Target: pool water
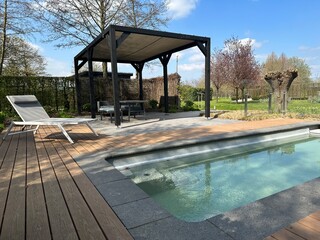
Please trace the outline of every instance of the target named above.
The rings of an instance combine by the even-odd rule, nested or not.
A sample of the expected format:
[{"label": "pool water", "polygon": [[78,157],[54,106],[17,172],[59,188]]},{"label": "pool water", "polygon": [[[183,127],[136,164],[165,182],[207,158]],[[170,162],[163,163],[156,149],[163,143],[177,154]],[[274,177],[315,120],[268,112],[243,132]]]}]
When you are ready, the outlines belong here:
[{"label": "pool water", "polygon": [[175,165],[174,161],[170,161],[143,165],[130,168],[131,176],[134,182],[170,213],[180,219],[190,222],[198,222],[276,193],[320,176],[320,138],[309,138],[256,151],[233,155],[225,157],[217,156],[217,153],[213,153],[204,160],[201,156],[192,156],[193,160],[191,163],[187,156],[184,164],[179,161],[179,165]]}]

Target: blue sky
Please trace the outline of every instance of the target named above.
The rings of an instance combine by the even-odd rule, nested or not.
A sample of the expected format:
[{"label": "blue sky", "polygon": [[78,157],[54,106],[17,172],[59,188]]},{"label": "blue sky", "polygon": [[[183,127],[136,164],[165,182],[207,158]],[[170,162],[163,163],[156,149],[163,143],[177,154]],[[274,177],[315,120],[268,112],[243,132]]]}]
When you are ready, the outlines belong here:
[{"label": "blue sky", "polygon": [[[256,58],[259,62],[263,62],[272,51],[279,55],[283,53],[290,57],[298,57],[303,59],[310,67],[312,71],[312,78],[320,77],[320,28],[318,23],[320,22],[320,1],[316,0],[169,0],[169,12],[172,18],[167,27],[162,29],[165,31],[210,37],[212,51],[216,48],[222,48],[225,40],[235,36],[241,39],[251,39],[253,42],[254,51]],[[52,44],[45,44],[41,43],[40,39],[32,43],[38,46],[42,55],[46,58],[48,64],[47,69],[48,74],[55,76],[67,76],[72,74],[73,70],[73,58],[83,47],[68,49],[55,49]],[[183,82],[191,82],[200,78],[203,72],[204,64],[204,58],[201,52],[196,48],[179,52],[178,70]],[[162,75],[162,68],[155,66],[151,68],[145,69],[143,73],[144,77],[156,77]],[[169,65],[169,73],[176,72],[176,54],[171,59]],[[130,65],[118,67],[122,71],[134,73],[134,69]]]}]

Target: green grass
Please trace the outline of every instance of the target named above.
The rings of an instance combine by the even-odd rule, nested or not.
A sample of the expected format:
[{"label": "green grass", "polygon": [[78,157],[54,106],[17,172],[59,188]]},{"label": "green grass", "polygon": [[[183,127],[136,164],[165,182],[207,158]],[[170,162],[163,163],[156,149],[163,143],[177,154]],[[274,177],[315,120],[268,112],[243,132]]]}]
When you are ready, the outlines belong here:
[{"label": "green grass", "polygon": [[[307,100],[291,100],[288,105],[288,112],[296,113],[301,114],[320,114],[320,103],[314,102]],[[218,103],[214,100],[213,99],[210,103],[210,109],[223,110],[244,110],[244,103],[236,103],[231,101],[231,99],[227,98],[220,98]],[[268,111],[268,102],[267,98],[262,100],[250,101],[248,103],[248,110],[255,110]],[[200,102],[194,102],[194,106],[200,106]],[[202,102],[202,111],[204,108],[204,102]]]}]

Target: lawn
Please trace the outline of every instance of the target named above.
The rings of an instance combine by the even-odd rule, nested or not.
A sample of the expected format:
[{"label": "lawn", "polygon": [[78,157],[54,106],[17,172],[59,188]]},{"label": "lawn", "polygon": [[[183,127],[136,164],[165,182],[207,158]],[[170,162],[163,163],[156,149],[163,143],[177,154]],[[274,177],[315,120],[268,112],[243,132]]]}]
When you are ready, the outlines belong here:
[{"label": "lawn", "polygon": [[[303,117],[305,116],[318,117],[314,115],[320,115],[320,103],[316,101],[304,100],[291,100],[288,105],[288,112]],[[210,109],[233,111],[235,110],[242,111],[244,110],[244,103],[239,102],[239,103],[232,102],[230,98],[220,98],[218,103],[213,99],[210,104]],[[263,111],[267,113],[268,109],[268,99],[264,99],[262,100],[248,101],[248,112],[253,111]],[[203,111],[204,107],[204,102],[200,103],[201,102],[194,102],[194,107],[200,107]]]},{"label": "lawn", "polygon": [[[289,112],[293,112],[307,114],[320,114],[320,103],[314,102],[307,100],[291,100],[288,105],[288,108]],[[220,98],[218,103],[214,100],[213,99],[210,103],[210,109],[225,110],[243,110],[244,108],[244,103],[239,102],[237,103],[231,101],[231,99],[227,98]],[[267,111],[268,109],[268,102],[267,98],[262,100],[258,100],[248,101],[248,110],[256,110]],[[194,107],[202,106],[200,107],[203,111],[204,107],[204,102],[201,103],[196,101],[194,103]]]}]

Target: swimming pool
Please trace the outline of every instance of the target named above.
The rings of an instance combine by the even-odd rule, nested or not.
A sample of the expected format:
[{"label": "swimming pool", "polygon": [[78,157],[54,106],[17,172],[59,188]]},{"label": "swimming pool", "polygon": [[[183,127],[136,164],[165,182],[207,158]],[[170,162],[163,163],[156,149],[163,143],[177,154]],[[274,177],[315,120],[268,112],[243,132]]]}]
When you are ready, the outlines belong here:
[{"label": "swimming pool", "polygon": [[320,176],[320,155],[316,152],[320,145],[320,139],[311,137],[307,134],[297,134],[292,142],[292,137],[286,138],[291,135],[287,133],[277,137],[263,138],[268,140],[257,143],[252,140],[245,140],[242,144],[236,142],[240,148],[230,148],[231,144],[225,147],[224,151],[220,152],[214,151],[208,151],[203,154],[191,152],[182,156],[177,157],[178,161],[172,160],[176,156],[162,157],[162,161],[158,160],[151,164],[134,164],[125,170],[127,175],[131,177],[133,181],[164,208],[179,219],[191,222],[198,222],[265,197]]}]

